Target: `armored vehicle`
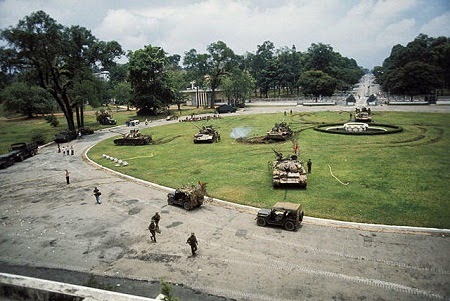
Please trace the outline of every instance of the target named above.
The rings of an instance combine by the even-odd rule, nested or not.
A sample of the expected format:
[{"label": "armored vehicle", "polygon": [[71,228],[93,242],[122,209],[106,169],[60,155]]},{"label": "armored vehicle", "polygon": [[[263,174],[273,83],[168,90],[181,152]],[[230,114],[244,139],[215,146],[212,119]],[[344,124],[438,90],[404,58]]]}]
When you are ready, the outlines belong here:
[{"label": "armored vehicle", "polygon": [[362,109],[356,108],[355,111],[355,121],[358,122],[371,122],[371,110],[364,107]]},{"label": "armored vehicle", "polygon": [[275,140],[284,141],[289,139],[292,138],[293,132],[289,126],[284,122],[283,122],[279,124],[276,123],[274,127],[269,131],[267,133],[265,137],[266,140]]},{"label": "armored vehicle", "polygon": [[114,118],[113,120],[111,116],[108,112],[101,110],[99,114],[97,111],[96,116],[97,114],[97,120],[100,124],[105,125],[116,125],[117,122]]},{"label": "armored vehicle", "polygon": [[194,208],[202,205],[204,200],[204,196],[206,195],[206,184],[199,181],[197,185],[191,184],[185,185],[180,188],[175,190],[175,191],[168,194],[168,205],[181,205],[186,210],[190,210]]},{"label": "armored vehicle", "polygon": [[193,139],[194,143],[211,143],[220,141],[220,135],[211,125],[209,126],[204,126],[201,128],[199,128],[199,133],[195,134]]},{"label": "armored vehicle", "polygon": [[69,142],[75,139],[77,136],[76,132],[67,130],[65,131],[63,131],[56,135],[55,134],[54,142],[58,143],[62,143]]},{"label": "armored vehicle", "polygon": [[272,165],[272,171],[273,187],[277,188],[281,186],[291,186],[295,187],[306,188],[307,184],[307,178],[306,171],[302,162],[299,160],[297,155],[293,155],[289,157],[283,158],[283,155],[280,153],[275,151],[277,158]]},{"label": "armored vehicle", "polygon": [[274,225],[283,227],[289,231],[294,231],[298,229],[303,219],[304,213],[301,204],[297,204],[288,202],[278,202],[270,209],[260,209],[257,214],[256,220],[258,226]]},{"label": "armored vehicle", "polygon": [[123,137],[115,139],[114,142],[117,145],[133,145],[131,146],[140,145],[147,145],[152,139],[152,137],[147,135],[142,135],[139,131],[138,129],[131,129],[129,134],[124,134]]}]

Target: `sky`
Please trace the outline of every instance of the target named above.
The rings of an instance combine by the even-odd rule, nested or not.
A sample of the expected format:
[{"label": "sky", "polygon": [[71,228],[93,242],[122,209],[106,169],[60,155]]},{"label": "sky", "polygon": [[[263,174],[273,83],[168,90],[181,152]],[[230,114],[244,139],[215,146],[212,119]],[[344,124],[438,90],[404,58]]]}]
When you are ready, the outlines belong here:
[{"label": "sky", "polygon": [[198,53],[206,53],[207,46],[218,41],[223,41],[237,54],[256,53],[257,47],[267,41],[271,41],[277,49],[295,46],[297,51],[306,52],[312,43],[321,43],[329,45],[343,56],[355,59],[360,66],[370,69],[383,63],[384,59],[388,57],[393,46],[398,44],[405,45],[421,33],[432,37],[445,36],[450,37],[450,0],[194,0],[190,1],[174,0],[0,0],[0,29],[18,25],[18,21],[35,11],[43,10],[59,23],[65,26],[79,25],[89,29],[96,38],[105,41],[116,40],[125,51],[134,51],[148,45],[162,47],[169,55],[178,54],[183,57],[185,52],[195,48]]}]

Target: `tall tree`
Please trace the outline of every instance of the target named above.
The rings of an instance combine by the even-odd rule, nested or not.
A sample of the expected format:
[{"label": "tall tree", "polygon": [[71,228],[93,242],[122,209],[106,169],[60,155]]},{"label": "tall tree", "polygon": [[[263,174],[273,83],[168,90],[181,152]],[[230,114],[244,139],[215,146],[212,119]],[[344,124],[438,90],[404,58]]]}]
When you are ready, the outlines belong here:
[{"label": "tall tree", "polygon": [[170,87],[166,67],[168,60],[164,51],[161,47],[148,45],[141,49],[129,53],[129,71],[130,81],[134,95],[134,104],[139,110],[139,114],[157,114],[158,109],[169,106],[173,97],[172,91]]},{"label": "tall tree", "polygon": [[8,59],[20,73],[26,73],[28,81],[39,85],[51,94],[64,114],[69,130],[76,131],[73,115],[73,109],[79,108],[78,103],[71,101],[69,92],[74,86],[73,80],[76,76],[97,64],[106,67],[114,66],[114,59],[124,53],[116,41],[108,42],[98,41],[87,29],[77,26],[67,28],[59,24],[43,11],[37,11],[19,21],[16,27],[11,27],[1,32],[1,38],[7,42],[10,51]]},{"label": "tall tree", "polygon": [[405,46],[400,45],[396,45],[392,48],[390,56],[385,59],[382,66],[378,66],[374,68],[374,73],[378,81],[382,86],[384,90],[393,93],[404,94],[408,95],[412,98],[415,95],[431,93],[437,89],[445,89],[449,87],[450,83],[450,38],[446,37],[431,38],[423,34],[421,34]]},{"label": "tall tree", "polygon": [[236,106],[238,104],[243,104],[248,97],[254,89],[255,81],[248,71],[246,70],[243,71],[236,67],[233,72],[223,78],[222,85],[221,85],[229,102]]}]

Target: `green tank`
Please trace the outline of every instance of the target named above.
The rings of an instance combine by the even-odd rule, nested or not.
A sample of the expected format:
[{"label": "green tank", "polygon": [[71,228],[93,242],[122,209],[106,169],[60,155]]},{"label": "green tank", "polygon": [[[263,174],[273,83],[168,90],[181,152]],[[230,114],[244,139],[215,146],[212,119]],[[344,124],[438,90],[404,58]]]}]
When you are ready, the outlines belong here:
[{"label": "green tank", "polygon": [[272,180],[274,188],[278,188],[283,186],[287,186],[303,188],[307,188],[307,174],[303,162],[299,160],[297,155],[293,155],[285,158],[284,159],[282,154],[276,151],[277,158],[272,164]]},{"label": "green tank", "polygon": [[139,131],[138,129],[131,129],[129,134],[124,134],[123,137],[115,139],[114,142],[117,145],[123,146],[124,145],[129,145],[133,146],[140,145],[146,145],[150,143],[151,140],[152,142],[152,137],[147,135],[142,135]]},{"label": "green tank", "polygon": [[265,137],[265,140],[270,140],[285,141],[292,138],[293,134],[293,132],[289,126],[284,122],[279,123],[281,124],[275,124],[273,128],[269,131],[267,133]]}]

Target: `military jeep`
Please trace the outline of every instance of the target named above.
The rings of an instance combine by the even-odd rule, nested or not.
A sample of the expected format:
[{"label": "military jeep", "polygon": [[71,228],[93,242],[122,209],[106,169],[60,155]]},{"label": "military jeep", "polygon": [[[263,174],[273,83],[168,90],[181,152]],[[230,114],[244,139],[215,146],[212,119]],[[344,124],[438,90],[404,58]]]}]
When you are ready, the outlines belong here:
[{"label": "military jeep", "polygon": [[190,210],[196,207],[200,207],[204,201],[204,197],[206,193],[206,184],[208,183],[203,183],[199,180],[198,185],[190,184],[184,185],[180,188],[177,189],[173,192],[168,193],[168,205],[180,205],[186,210]]},{"label": "military jeep", "polygon": [[278,202],[270,209],[266,209],[264,208],[259,210],[256,217],[257,225],[260,226],[272,225],[285,227],[284,228],[289,231],[294,231],[298,229],[303,219],[304,213],[301,204],[297,204],[288,202]]}]

